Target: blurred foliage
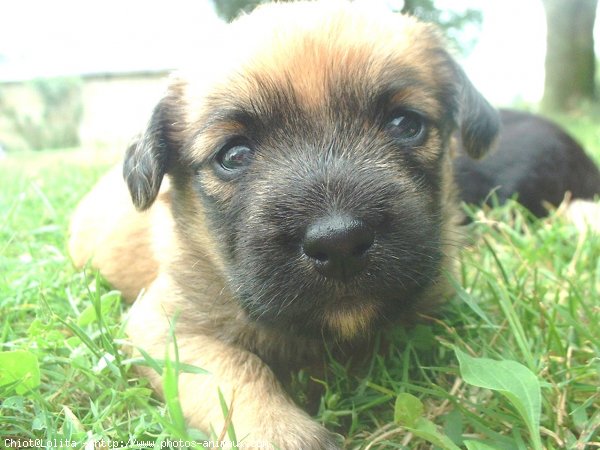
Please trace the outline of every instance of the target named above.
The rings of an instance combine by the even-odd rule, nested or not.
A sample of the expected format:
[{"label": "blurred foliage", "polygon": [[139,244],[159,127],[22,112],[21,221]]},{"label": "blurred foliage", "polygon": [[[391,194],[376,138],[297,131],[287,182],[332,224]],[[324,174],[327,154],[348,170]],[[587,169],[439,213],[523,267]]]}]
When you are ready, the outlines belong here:
[{"label": "blurred foliage", "polygon": [[65,77],[32,80],[24,87],[31,91],[39,102],[39,107],[28,110],[22,109],[20,104],[0,90],[0,117],[4,130],[10,136],[2,138],[2,146],[7,150],[36,150],[73,147],[80,145],[79,130],[83,116],[83,96],[82,91],[83,83],[81,78]]},{"label": "blurred foliage", "polygon": [[[457,50],[464,52],[469,52],[476,42],[475,36],[480,29],[483,19],[483,13],[479,10],[470,8],[460,11],[456,10],[441,10],[435,7],[435,0],[404,0],[404,5],[400,12],[406,14],[414,15],[423,21],[433,23],[439,26],[443,30],[450,42],[454,45]],[[475,26],[475,30],[469,35],[466,30]]]},{"label": "blurred foliage", "polygon": [[269,1],[267,0],[212,0],[218,15],[229,22],[238,16],[241,12],[249,12],[262,3],[266,3]]},{"label": "blurred foliage", "polygon": [[[393,11],[416,16],[423,21],[437,24],[445,33],[450,42],[460,51],[467,52],[471,49],[475,42],[475,32],[470,34],[465,31],[470,27],[476,26],[476,32],[482,23],[483,17],[481,11],[473,9],[468,9],[460,11],[439,10],[435,5],[435,0],[404,0],[404,7]],[[217,13],[228,22],[234,19],[243,12],[247,13],[262,3],[267,3],[273,0],[213,0]]]}]

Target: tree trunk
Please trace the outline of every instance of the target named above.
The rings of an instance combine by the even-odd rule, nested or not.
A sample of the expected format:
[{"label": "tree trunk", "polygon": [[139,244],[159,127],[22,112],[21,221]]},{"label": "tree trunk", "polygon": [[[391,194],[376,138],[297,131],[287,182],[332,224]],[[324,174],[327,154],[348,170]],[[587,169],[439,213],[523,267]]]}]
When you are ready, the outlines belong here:
[{"label": "tree trunk", "polygon": [[575,108],[583,100],[593,100],[595,93],[595,61],[593,31],[598,0],[542,0],[545,8],[547,25],[547,47],[545,65],[545,84],[542,105],[545,110],[552,111],[567,111]]}]

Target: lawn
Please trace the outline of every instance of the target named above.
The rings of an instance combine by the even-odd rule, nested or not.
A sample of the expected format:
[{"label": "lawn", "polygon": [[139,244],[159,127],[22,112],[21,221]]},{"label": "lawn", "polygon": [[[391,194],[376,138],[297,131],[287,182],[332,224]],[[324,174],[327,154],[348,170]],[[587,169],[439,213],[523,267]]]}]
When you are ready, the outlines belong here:
[{"label": "lawn", "polygon": [[[496,210],[474,212],[476,221],[465,229],[470,241],[460,257],[456,296],[442,309],[410,330],[397,329],[379,337],[382,350],[360,369],[345,361],[331,361],[327,376],[319,380],[306,373],[297,374],[294,395],[302,403],[311,384],[321,384],[323,393],[316,418],[328,428],[345,436],[347,449],[414,449],[427,448],[456,449],[584,449],[600,447],[600,235],[579,232],[558,213],[543,221],[532,221],[516,204]],[[93,271],[79,272],[71,267],[65,244],[69,216],[80,198],[109,166],[116,156],[72,150],[13,155],[0,161],[0,312],[2,316],[0,366],[0,448],[14,448],[31,438],[37,447],[101,448],[101,443],[126,448],[145,448],[167,444],[169,439],[195,440],[201,449],[204,436],[196,430],[184,429],[176,402],[163,402],[153,397],[146,381],[135,377],[131,361],[118,349],[125,336],[119,317],[127,307]],[[600,132],[592,121],[578,120],[566,123],[600,162]]]}]

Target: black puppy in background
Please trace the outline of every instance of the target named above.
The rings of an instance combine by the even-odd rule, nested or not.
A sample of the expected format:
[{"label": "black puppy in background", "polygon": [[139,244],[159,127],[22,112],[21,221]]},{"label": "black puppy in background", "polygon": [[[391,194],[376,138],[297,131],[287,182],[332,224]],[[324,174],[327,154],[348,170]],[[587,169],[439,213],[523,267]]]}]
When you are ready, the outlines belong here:
[{"label": "black puppy in background", "polygon": [[496,149],[490,152],[484,158],[477,160],[469,157],[464,153],[454,159],[454,176],[459,189],[461,199],[467,203],[479,205],[491,202],[494,194],[499,204],[503,204],[509,199],[514,197],[537,217],[545,217],[548,213],[548,204],[556,207],[560,205],[568,191],[573,199],[591,199],[600,194],[600,171],[580,145],[559,126],[548,120],[530,113],[512,110],[500,110],[501,129]]}]

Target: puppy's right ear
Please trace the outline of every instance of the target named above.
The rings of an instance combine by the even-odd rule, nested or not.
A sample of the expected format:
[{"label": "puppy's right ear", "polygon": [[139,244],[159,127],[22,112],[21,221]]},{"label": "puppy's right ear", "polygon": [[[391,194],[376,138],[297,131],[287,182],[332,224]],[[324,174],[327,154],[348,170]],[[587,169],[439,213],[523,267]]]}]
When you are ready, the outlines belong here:
[{"label": "puppy's right ear", "polygon": [[141,211],[150,207],[158,194],[163,177],[169,170],[176,158],[181,140],[181,131],[177,129],[181,122],[178,118],[179,114],[175,107],[178,103],[171,95],[167,95],[156,105],[146,130],[142,135],[138,136],[128,148],[126,152],[123,168],[123,176],[127,184],[133,203],[137,209]]}]

